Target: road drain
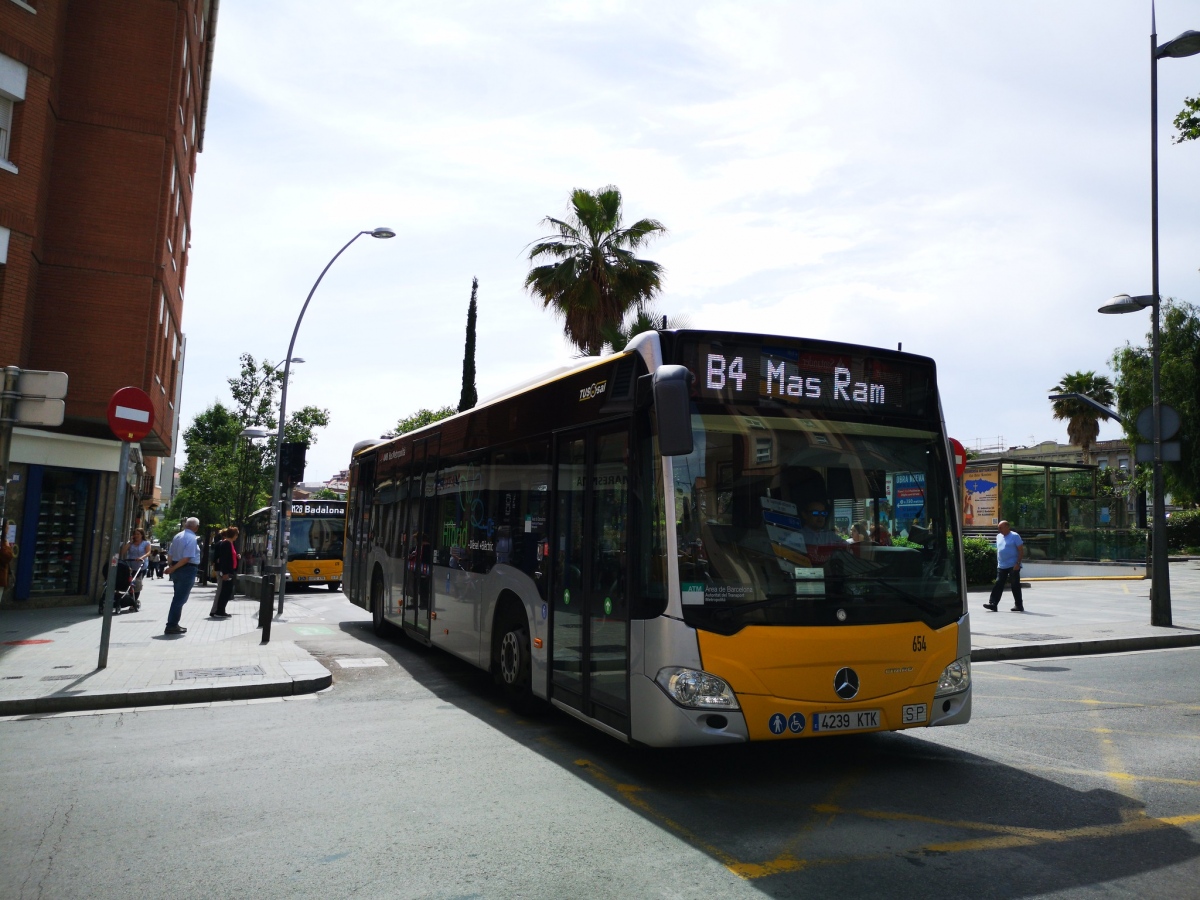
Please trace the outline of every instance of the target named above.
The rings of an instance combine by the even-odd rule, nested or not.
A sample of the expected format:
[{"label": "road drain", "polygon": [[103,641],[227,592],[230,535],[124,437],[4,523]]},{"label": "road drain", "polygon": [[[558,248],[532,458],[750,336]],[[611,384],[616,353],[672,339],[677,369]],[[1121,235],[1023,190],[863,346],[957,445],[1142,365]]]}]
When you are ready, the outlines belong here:
[{"label": "road drain", "polygon": [[238,666],[207,668],[200,668],[175,670],[175,680],[207,678],[257,676],[266,675],[261,666],[253,665],[248,666]]}]

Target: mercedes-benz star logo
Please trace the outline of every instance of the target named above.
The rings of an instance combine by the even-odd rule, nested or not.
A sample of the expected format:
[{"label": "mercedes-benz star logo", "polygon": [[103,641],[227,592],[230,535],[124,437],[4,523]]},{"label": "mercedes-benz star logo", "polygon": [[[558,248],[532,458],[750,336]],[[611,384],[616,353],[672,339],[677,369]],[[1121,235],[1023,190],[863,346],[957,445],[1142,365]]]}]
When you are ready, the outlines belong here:
[{"label": "mercedes-benz star logo", "polygon": [[842,700],[852,700],[857,694],[859,690],[859,678],[856,672],[847,666],[837,671],[834,680],[834,690]]}]

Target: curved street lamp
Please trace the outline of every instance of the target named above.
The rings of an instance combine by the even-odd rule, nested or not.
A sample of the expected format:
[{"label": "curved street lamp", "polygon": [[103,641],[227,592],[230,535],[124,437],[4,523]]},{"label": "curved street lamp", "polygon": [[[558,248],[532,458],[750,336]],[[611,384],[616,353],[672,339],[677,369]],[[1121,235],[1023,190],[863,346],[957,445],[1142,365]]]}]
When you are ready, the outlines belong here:
[{"label": "curved street lamp", "polygon": [[1152,5],[1151,64],[1151,134],[1152,294],[1133,296],[1125,294],[1117,295],[1099,309],[1100,313],[1115,314],[1135,312],[1148,308],[1152,309],[1152,443],[1153,453],[1152,476],[1153,505],[1151,576],[1151,622],[1153,626],[1170,627],[1172,623],[1171,600],[1166,532],[1162,437],[1162,407],[1160,385],[1161,364],[1158,211],[1157,122],[1157,61],[1161,58],[1181,58],[1200,54],[1200,32],[1189,30],[1158,46],[1154,10]]},{"label": "curved street lamp", "polygon": [[294,362],[304,362],[292,356],[299,328],[312,297],[327,271],[346,249],[360,237],[366,234],[382,240],[395,237],[395,231],[387,227],[378,227],[371,230],[363,230],[354,235],[330,260],[322,270],[312,287],[297,318],[285,358],[276,441],[272,502],[272,514],[271,532],[275,541],[271,563],[275,566],[278,582],[278,613],[282,615],[286,586],[286,554],[284,550],[283,527],[287,518],[283,513],[280,486],[280,468],[286,418],[286,403],[290,366]]}]

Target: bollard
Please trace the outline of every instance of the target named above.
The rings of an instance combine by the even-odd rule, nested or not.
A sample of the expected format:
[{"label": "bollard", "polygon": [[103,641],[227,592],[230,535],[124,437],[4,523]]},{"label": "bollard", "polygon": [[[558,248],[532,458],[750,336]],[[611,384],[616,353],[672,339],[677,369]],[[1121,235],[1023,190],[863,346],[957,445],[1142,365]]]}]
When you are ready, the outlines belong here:
[{"label": "bollard", "polygon": [[259,616],[258,627],[262,629],[262,644],[270,643],[271,623],[273,612],[274,591],[275,575],[271,572],[263,575],[259,587],[260,592],[259,597]]}]

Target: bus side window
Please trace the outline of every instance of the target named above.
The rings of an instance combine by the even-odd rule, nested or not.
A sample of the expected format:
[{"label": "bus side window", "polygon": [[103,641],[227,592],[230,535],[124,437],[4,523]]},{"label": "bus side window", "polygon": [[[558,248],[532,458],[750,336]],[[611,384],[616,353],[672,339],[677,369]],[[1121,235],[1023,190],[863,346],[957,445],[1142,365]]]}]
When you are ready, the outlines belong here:
[{"label": "bus side window", "polygon": [[544,597],[547,561],[546,552],[550,476],[549,463],[549,441],[542,440],[505,448],[494,453],[489,467],[483,506],[492,525],[495,563],[514,566],[532,578]]}]

